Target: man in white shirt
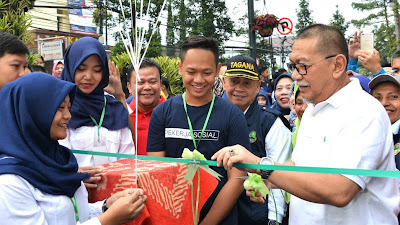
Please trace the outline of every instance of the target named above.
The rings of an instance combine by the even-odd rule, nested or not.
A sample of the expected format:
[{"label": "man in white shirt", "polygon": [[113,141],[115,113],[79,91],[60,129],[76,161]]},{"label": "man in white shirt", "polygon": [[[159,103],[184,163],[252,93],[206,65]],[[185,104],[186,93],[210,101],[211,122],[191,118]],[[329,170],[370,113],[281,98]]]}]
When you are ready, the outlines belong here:
[{"label": "man in white shirt", "polygon": [[[256,97],[260,88],[260,82],[257,67],[256,60],[248,56],[242,55],[237,55],[228,61],[227,69],[223,78],[223,84],[229,101],[242,110],[246,117],[252,153],[260,157],[269,156],[278,162],[283,163],[290,159],[291,151],[291,133],[289,129],[290,126],[288,122],[279,112],[264,106],[259,105]],[[286,210],[286,204],[281,190],[273,190],[274,197],[268,197],[268,203],[260,204],[252,203],[247,196],[243,193],[238,200],[239,218],[239,224],[249,224],[258,225],[270,223],[275,225],[277,220],[281,224]]]},{"label": "man in white shirt", "polygon": [[[297,143],[292,155],[292,160],[284,164],[291,166],[300,166],[384,170],[396,170],[393,153],[393,145],[390,122],[386,113],[379,102],[362,90],[358,80],[350,80],[346,73],[346,67],[348,59],[348,51],[345,37],[334,27],[315,23],[299,32],[295,41],[290,59],[293,70],[292,76],[297,82],[302,95],[309,103],[307,108],[302,118],[302,124],[298,133]],[[298,225],[305,224],[324,224],[329,225],[340,224],[398,224],[397,218],[400,208],[400,197],[397,179],[334,174],[327,174],[283,171],[258,170],[269,186],[281,188],[291,193],[290,212],[289,223]],[[279,164],[266,157],[261,159],[251,154],[241,146],[235,146],[222,149],[214,155],[212,159],[217,159],[219,164],[223,163],[226,169],[231,168],[233,163],[241,162],[246,163]],[[263,199],[253,200],[262,202]]]}]

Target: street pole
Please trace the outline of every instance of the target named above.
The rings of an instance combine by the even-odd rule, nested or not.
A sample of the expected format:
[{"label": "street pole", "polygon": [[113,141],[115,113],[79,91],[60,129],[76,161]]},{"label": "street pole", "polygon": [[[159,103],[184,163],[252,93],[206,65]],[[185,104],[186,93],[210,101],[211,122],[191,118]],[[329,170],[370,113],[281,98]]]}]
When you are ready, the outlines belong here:
[{"label": "street pole", "polygon": [[103,26],[102,11],[102,0],[100,0],[99,3],[99,21],[100,23],[99,36],[102,36],[103,32]]},{"label": "street pole", "polygon": [[286,35],[285,35],[281,43],[281,68],[284,68],[285,65],[284,64],[286,60],[285,58],[284,49],[284,45],[285,41],[287,41]]},{"label": "street pole", "polygon": [[105,25],[105,49],[108,50],[108,0],[106,0],[105,5],[106,10]]},{"label": "street pole", "polygon": [[248,0],[248,11],[249,27],[249,31],[250,47],[251,51],[250,56],[255,59],[256,59],[257,56],[256,51],[256,44],[255,35],[255,31],[251,31],[251,24],[253,23],[254,17],[254,0]]}]

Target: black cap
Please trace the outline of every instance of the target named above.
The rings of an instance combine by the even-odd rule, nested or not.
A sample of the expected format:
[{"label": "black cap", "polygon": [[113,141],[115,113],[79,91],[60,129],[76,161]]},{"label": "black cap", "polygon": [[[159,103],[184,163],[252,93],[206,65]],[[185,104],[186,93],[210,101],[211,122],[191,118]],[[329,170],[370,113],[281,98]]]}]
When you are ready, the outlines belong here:
[{"label": "black cap", "polygon": [[259,80],[258,71],[256,60],[248,56],[244,55],[239,55],[232,57],[228,62],[227,69],[224,76],[229,78],[230,77],[242,77],[253,80]]}]

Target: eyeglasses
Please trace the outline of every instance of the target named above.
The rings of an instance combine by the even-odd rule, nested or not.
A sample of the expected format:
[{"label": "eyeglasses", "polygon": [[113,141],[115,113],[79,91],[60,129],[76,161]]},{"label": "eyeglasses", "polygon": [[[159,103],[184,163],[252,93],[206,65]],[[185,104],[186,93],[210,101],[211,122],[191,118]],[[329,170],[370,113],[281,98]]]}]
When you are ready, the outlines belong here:
[{"label": "eyeglasses", "polygon": [[295,69],[296,69],[299,74],[304,76],[305,75],[307,74],[307,69],[311,67],[314,64],[321,61],[337,56],[338,55],[331,55],[316,61],[305,63],[301,63],[293,64],[289,63],[288,66],[288,67],[292,72],[294,68]]}]

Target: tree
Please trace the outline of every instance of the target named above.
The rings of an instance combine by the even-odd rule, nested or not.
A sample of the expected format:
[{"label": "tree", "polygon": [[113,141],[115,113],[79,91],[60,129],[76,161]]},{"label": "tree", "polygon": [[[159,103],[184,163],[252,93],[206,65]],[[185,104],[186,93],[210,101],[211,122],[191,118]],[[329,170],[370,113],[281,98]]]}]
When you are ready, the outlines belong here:
[{"label": "tree", "polygon": [[[222,47],[223,43],[230,38],[233,32],[233,21],[228,15],[225,0],[188,0],[188,4],[183,5],[185,6],[186,15],[184,17],[186,21],[185,27],[187,32],[191,35],[202,35],[210,37],[217,39],[220,45],[220,55],[224,54],[224,49]],[[188,37],[185,37],[179,41],[183,41]],[[179,38],[183,38],[182,36]]]},{"label": "tree", "polygon": [[33,39],[32,33],[27,30],[31,24],[31,17],[25,14],[25,12],[32,8],[35,0],[0,0],[0,31],[5,31],[13,34],[19,37],[23,42],[28,43],[32,43],[32,37]]},{"label": "tree", "polygon": [[336,5],[336,10],[330,22],[330,25],[337,27],[343,34],[345,34],[349,26],[348,22],[346,22],[344,16],[340,13],[338,9],[338,5]]},{"label": "tree", "polygon": [[299,10],[296,9],[297,16],[298,22],[295,26],[296,30],[299,31],[304,28],[310,25],[316,23],[313,21],[312,14],[311,16],[312,11],[310,10],[309,9],[309,1],[307,0],[300,0],[299,5]]},{"label": "tree", "polygon": [[374,27],[373,31],[375,38],[375,48],[380,52],[381,62],[382,65],[387,64],[390,60],[391,56],[396,49],[396,40],[393,23],[389,21],[390,13],[389,15],[388,1],[384,0],[366,0],[361,3],[352,3],[353,9],[360,11],[371,11],[367,17],[357,20],[351,20],[351,23],[355,25],[359,29],[369,26],[373,25]]}]

